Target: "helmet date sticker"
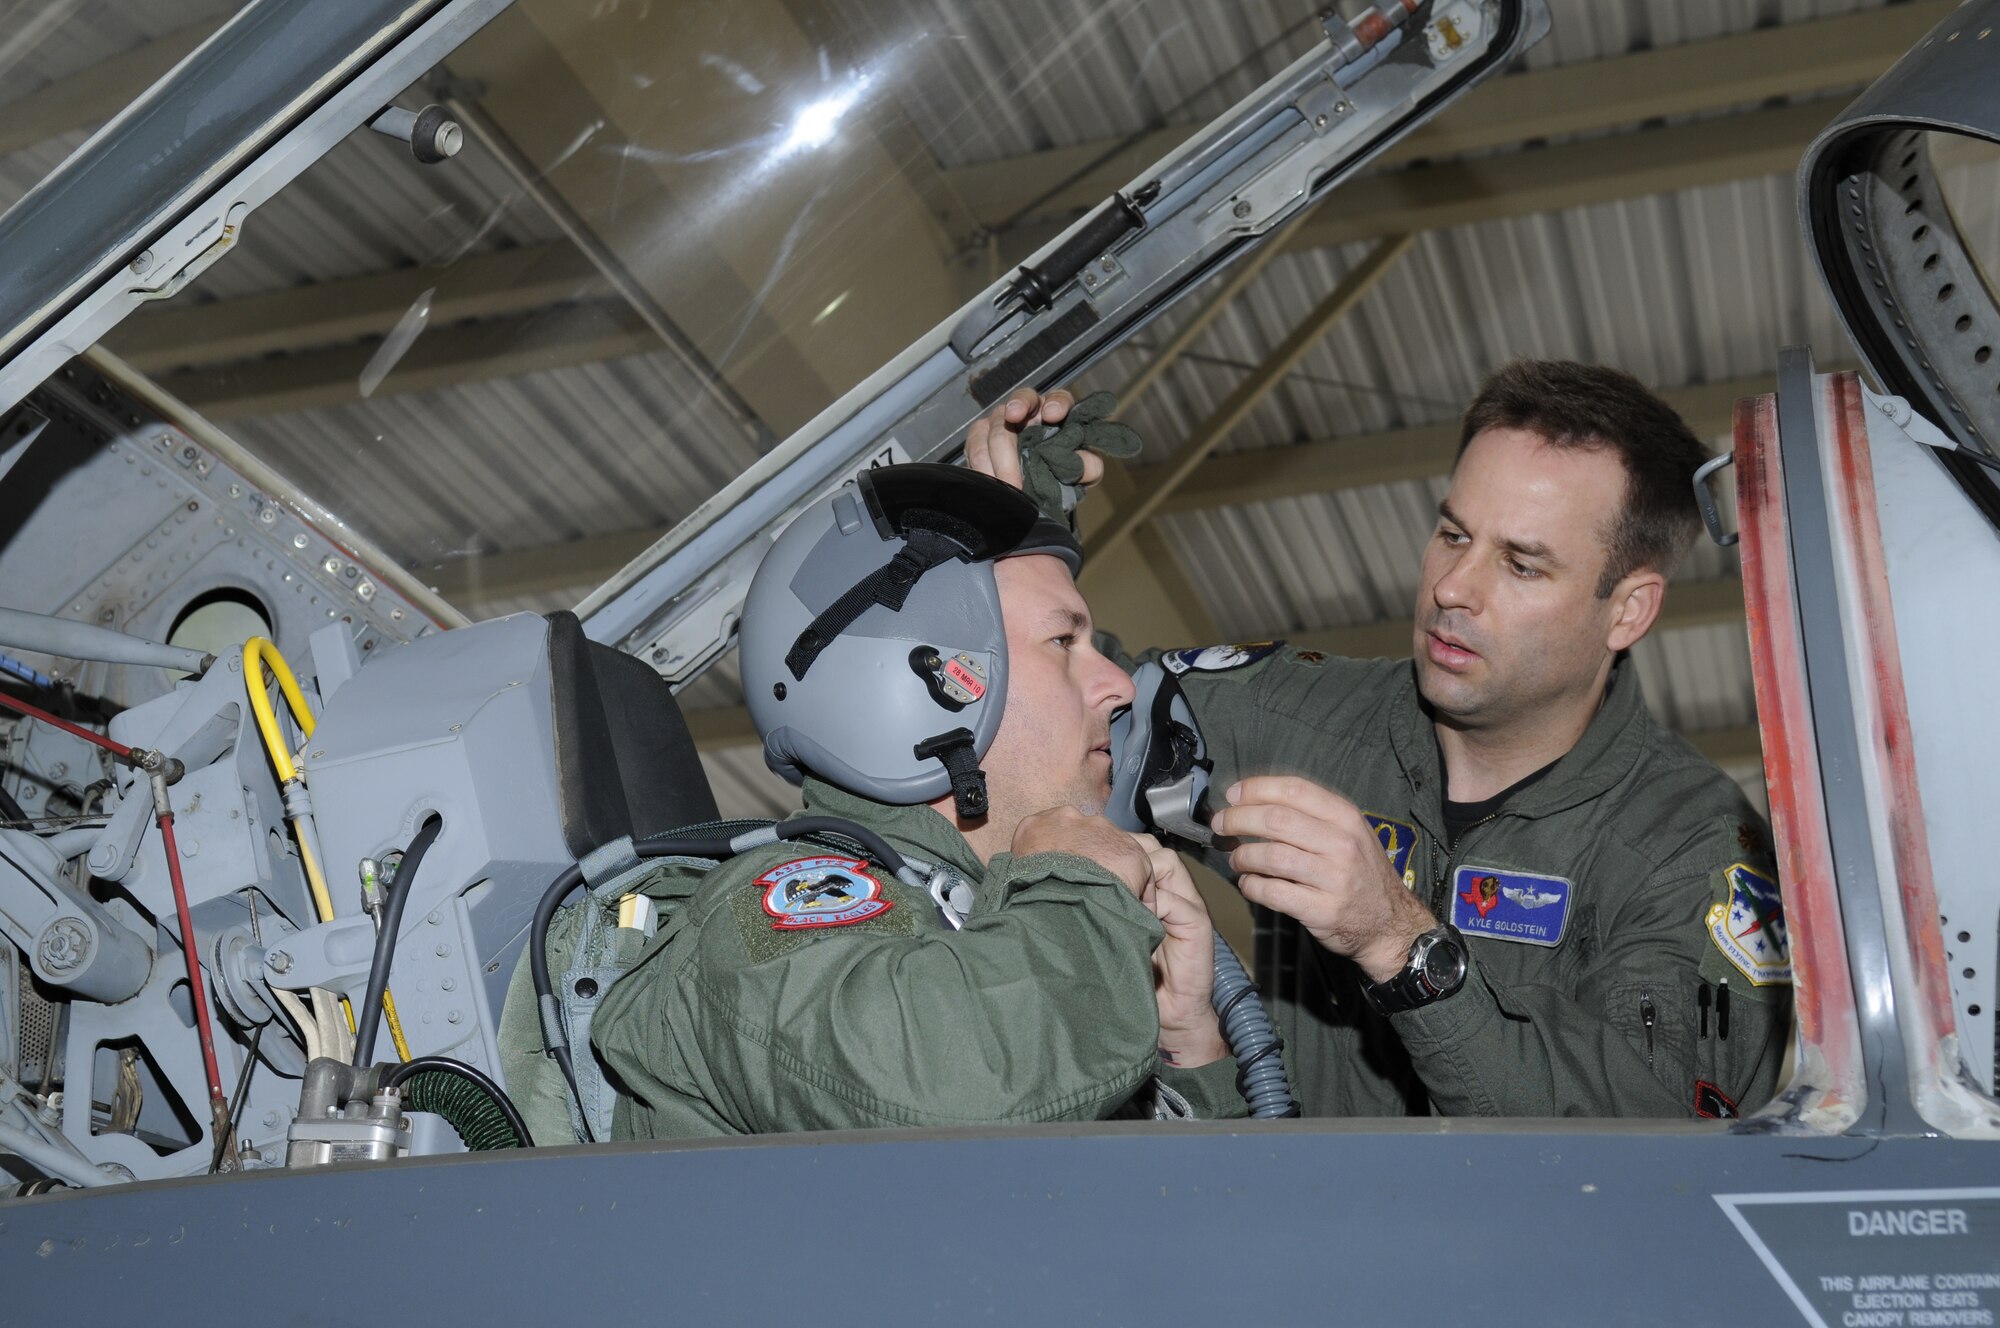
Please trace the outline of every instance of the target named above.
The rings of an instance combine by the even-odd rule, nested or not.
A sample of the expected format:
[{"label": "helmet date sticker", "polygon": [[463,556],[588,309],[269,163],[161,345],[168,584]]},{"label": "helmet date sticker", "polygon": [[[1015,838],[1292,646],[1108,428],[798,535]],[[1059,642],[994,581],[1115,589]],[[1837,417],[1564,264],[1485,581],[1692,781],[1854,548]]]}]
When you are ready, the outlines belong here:
[{"label": "helmet date sticker", "polygon": [[971,654],[961,653],[944,660],[941,683],[944,692],[963,704],[969,704],[983,697],[987,689],[984,673]]},{"label": "helmet date sticker", "polygon": [[788,862],[757,877],[754,885],[761,890],[764,912],[773,918],[772,928],[783,931],[851,925],[878,916],[894,906],[882,897],[882,886],[861,861],[843,856],[820,856]]}]

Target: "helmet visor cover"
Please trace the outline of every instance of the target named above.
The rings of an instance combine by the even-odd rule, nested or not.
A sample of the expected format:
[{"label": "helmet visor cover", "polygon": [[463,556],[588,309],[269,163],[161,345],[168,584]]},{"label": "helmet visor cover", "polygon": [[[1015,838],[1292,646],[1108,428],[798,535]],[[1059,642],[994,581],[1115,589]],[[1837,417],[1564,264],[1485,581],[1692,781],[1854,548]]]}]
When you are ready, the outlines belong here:
[{"label": "helmet visor cover", "polygon": [[1080,559],[1074,556],[1074,541],[1026,497],[986,476],[962,467],[925,464],[908,464],[875,468],[861,473],[857,485],[878,532],[885,538],[905,537],[920,529],[940,530],[963,548],[963,557],[971,561],[989,561],[1024,552],[1046,552],[1065,557],[1074,573],[1080,569]]}]

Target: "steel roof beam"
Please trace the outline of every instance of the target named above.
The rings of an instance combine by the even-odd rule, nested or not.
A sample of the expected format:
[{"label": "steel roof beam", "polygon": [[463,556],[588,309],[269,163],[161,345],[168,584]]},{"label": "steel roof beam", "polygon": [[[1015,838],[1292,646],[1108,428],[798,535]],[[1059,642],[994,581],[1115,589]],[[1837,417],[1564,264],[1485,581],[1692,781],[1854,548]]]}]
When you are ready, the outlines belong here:
[{"label": "steel roof beam", "polygon": [[[1833,110],[1816,102],[1630,134],[1365,178],[1341,189],[1337,208],[1322,209],[1285,239],[1290,247],[1324,246],[1587,205],[1790,171]],[[1724,70],[1734,65],[1737,42],[1766,42],[1783,34],[1790,49],[1828,79],[1853,77],[1864,56],[1840,44],[1834,56],[1802,35],[1884,14],[1914,25],[1935,6],[1924,3],[1645,53],[1643,59],[1701,48]],[[250,398],[211,401],[212,413],[223,415],[282,410],[355,399],[359,394],[344,359],[321,360],[338,371],[333,379],[312,379],[303,365],[272,371],[297,388],[296,394],[258,384],[248,370],[234,376]],[[287,321],[287,300],[297,300],[299,336],[280,338],[279,346],[304,344],[323,298],[310,287],[265,297],[242,311],[246,325],[281,326]],[[386,282],[372,303],[350,310],[349,318],[386,328],[408,307],[405,286]],[[203,313],[203,327],[233,350],[248,336],[228,333],[239,301],[226,301]],[[1631,56],[1509,78],[1474,90],[1465,103],[1470,107],[1485,92],[1577,70],[1626,65]],[[458,357],[461,381],[495,376],[506,369]],[[1456,112],[1447,112],[1451,134],[1471,134]],[[387,381],[377,391],[395,392],[420,380]],[[1011,235],[1009,243],[1027,243],[1032,224]],[[1743,83],[1727,82],[1729,98],[1740,99]],[[1870,29],[1849,26],[1845,42]],[[1872,54],[1876,64],[1886,63],[1885,46]]]},{"label": "steel roof beam", "polygon": [[[1744,622],[1744,601],[1740,578],[1733,576],[1711,580],[1670,584],[1654,632]],[[1278,634],[1295,647],[1357,658],[1400,658],[1409,656],[1415,629],[1414,619],[1405,618],[1375,623]]]},{"label": "steel roof beam", "polygon": [[[1434,424],[1272,448],[1255,448],[1207,458],[1158,507],[1162,514],[1238,506],[1284,498],[1430,478],[1449,473],[1455,463],[1460,425],[1455,418]],[[1698,437],[1712,439],[1729,434],[1735,401],[1772,391],[1773,377],[1768,374],[1661,390],[1658,395],[1686,420]],[[1152,473],[1164,469],[1158,464],[1131,468],[1135,484],[1144,485]]]},{"label": "steel roof beam", "polygon": [[[657,350],[660,344],[650,329],[621,304],[576,305],[526,318],[429,329],[376,387],[373,396],[458,386],[473,381],[596,362]],[[160,387],[214,420],[269,415],[350,404],[362,398],[360,378],[380,346],[371,342],[213,368],[197,368],[159,377]]]},{"label": "steel roof beam", "polygon": [[[1159,505],[1158,514],[1238,506],[1281,498],[1434,477],[1448,473],[1455,458],[1458,427],[1456,420],[1433,425],[1207,457]],[[448,601],[474,604],[563,591],[596,583],[660,537],[660,529],[599,535],[564,544],[471,557],[428,573]],[[1735,400],[1771,390],[1770,376],[1757,376],[1662,390],[1660,394],[1704,440],[1727,434]],[[1161,467],[1113,467],[1080,514],[1087,542],[1103,529]],[[1093,573],[1091,591],[1100,593]]]},{"label": "steel roof beam", "polygon": [[[1921,2],[1508,77],[1484,84],[1382,157],[1393,163],[1635,123],[1650,117],[1730,108],[1777,95],[1804,95],[1860,84],[1886,68],[1890,53],[1907,47],[1951,8],[1947,0]],[[1339,202],[1286,241],[1295,246],[1323,245],[1595,203],[1791,170],[1831,111],[1811,103],[1501,157],[1359,179],[1342,189]],[[257,328],[274,333],[256,344],[261,351],[329,344],[318,331],[328,305],[340,310],[338,327],[377,336],[393,325],[415,295],[401,277],[385,274],[186,310],[167,308],[140,321],[114,348],[145,364],[147,349],[177,339],[191,350],[180,363],[211,363],[238,353]],[[1051,178],[1059,178],[1104,149],[1098,143],[947,172],[947,179],[976,214],[991,222],[1005,217]],[[1076,188],[1067,208],[1097,202],[1191,131],[1177,128],[1147,140]],[[22,124],[53,87],[0,110],[0,146]],[[473,299],[493,295],[477,279],[466,290]],[[154,45],[186,39],[192,45],[194,28]]]},{"label": "steel roof beam", "polygon": [[[1954,0],[1924,1],[1513,75],[1485,83],[1377,159],[1390,165],[1639,124],[1649,120],[1734,109],[1781,97],[1809,96],[1863,86],[1953,10]],[[1032,202],[1032,217],[1060,217],[1094,206],[1180,144],[1199,126],[1177,125],[1124,140],[1104,140],[950,170],[945,177],[981,222],[992,227],[1016,221]],[[1065,182],[1048,193],[1051,179]]]},{"label": "steel roof beam", "polygon": [[1664,128],[1625,133],[1554,147],[1453,162],[1359,179],[1341,189],[1338,207],[1323,208],[1290,239],[1290,249],[1299,250],[1362,242],[1393,233],[1436,230],[1634,199],[1735,181],[1790,174],[1815,136],[1844,103],[1832,98]]},{"label": "steel roof beam", "polygon": [[[1747,178],[1789,173],[1832,110],[1810,103],[1649,132],[1357,181],[1340,191],[1338,208],[1321,209],[1289,238],[1292,248],[1334,244],[1607,202]],[[227,376],[237,387],[207,394],[211,413],[221,416],[277,412],[356,400],[359,395],[354,373],[336,356],[331,374],[316,376],[288,360],[273,362],[273,381],[262,381],[252,365]],[[490,363],[460,355],[457,382],[522,372],[514,355]],[[416,376],[393,377],[377,390],[388,393],[433,384]],[[585,363],[591,356],[567,354],[562,363]]]},{"label": "steel roof beam", "polygon": [[466,257],[447,268],[403,268],[199,305],[168,303],[127,320],[107,341],[108,347],[129,363],[149,373],[283,352],[292,352],[385,336],[426,291],[432,291],[429,318],[433,325],[526,314],[582,298],[603,298],[610,293],[584,256],[567,243],[554,242]]},{"label": "steel roof beam", "polygon": [[1373,288],[1377,281],[1408,251],[1413,238],[1406,234],[1384,239],[1340,280],[1335,287],[1179,446],[1171,460],[1150,468],[1135,497],[1086,546],[1091,559],[1102,558],[1134,533],[1274,387],[1278,386],[1306,353]]}]

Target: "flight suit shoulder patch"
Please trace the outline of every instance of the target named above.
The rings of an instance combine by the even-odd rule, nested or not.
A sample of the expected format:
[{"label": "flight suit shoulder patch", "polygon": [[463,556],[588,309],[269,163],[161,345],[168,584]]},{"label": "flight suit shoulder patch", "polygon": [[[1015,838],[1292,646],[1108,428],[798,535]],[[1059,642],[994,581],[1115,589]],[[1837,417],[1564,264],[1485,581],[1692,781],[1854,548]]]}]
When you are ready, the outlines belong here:
[{"label": "flight suit shoulder patch", "polygon": [[1407,888],[1415,889],[1415,872],[1412,861],[1418,835],[1415,825],[1363,810],[1362,816],[1374,832],[1392,867]]},{"label": "flight suit shoulder patch", "polygon": [[1285,646],[1281,641],[1264,640],[1255,642],[1201,646],[1168,651],[1160,656],[1159,662],[1168,672],[1176,675],[1199,674],[1240,674],[1270,657]]},{"label": "flight suit shoulder patch", "polygon": [[1741,977],[1748,979],[1750,990],[1788,986],[1792,979],[1786,918],[1779,884],[1773,876],[1738,861],[1715,874],[1713,900],[1704,920],[1712,948],[1704,955],[1700,970],[1703,979],[1715,982]]},{"label": "flight suit shoulder patch", "polygon": [[851,929],[914,933],[914,923],[890,896],[875,868],[857,859],[835,854],[820,854],[776,864],[733,893],[731,903],[738,932],[752,963],[784,955],[816,935]]}]

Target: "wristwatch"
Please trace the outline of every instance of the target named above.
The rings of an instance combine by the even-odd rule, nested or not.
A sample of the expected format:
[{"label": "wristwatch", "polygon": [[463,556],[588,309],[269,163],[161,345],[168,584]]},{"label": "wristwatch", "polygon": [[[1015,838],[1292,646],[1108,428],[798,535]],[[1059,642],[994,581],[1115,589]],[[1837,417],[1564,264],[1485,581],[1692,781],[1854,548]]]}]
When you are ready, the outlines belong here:
[{"label": "wristwatch", "polygon": [[1378,1012],[1387,1015],[1423,1006],[1453,995],[1463,986],[1468,970],[1467,952],[1461,933],[1447,923],[1424,933],[1412,945],[1409,958],[1401,972],[1386,982],[1377,983],[1363,979],[1363,993]]}]

